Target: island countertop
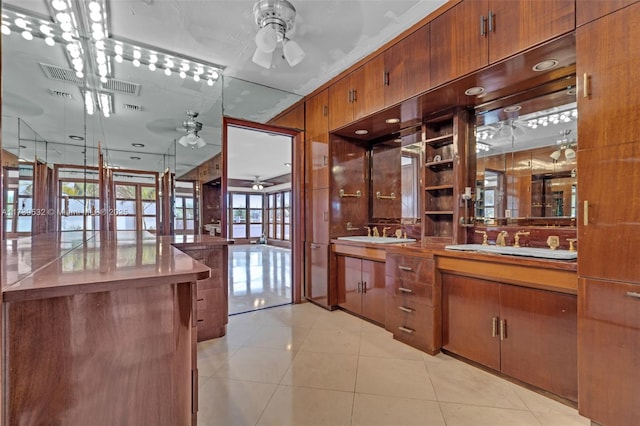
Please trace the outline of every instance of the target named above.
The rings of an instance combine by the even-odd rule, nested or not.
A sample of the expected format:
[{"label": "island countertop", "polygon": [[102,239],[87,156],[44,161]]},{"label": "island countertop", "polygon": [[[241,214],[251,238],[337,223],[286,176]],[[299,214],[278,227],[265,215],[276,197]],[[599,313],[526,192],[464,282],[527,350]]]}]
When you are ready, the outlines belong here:
[{"label": "island countertop", "polygon": [[188,245],[212,245],[229,244],[234,241],[208,235],[192,236],[157,236],[150,233],[125,232],[95,233],[83,239],[81,234],[48,234],[6,241],[2,272],[2,302],[40,299],[77,294],[116,290],[120,288],[142,287],[170,282],[189,282],[209,277],[209,268],[176,248]]}]

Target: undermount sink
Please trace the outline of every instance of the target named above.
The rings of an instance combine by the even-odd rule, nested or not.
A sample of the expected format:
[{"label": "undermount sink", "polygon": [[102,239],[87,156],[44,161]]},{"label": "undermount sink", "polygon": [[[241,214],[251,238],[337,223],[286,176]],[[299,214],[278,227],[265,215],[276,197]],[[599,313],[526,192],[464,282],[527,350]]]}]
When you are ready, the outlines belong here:
[{"label": "undermount sink", "polygon": [[577,259],[577,251],[561,250],[554,250],[542,248],[520,247],[471,244],[461,244],[459,245],[449,245],[445,247],[445,249],[462,251],[471,251],[489,253],[520,256],[540,258],[560,260],[573,260]]},{"label": "undermount sink", "polygon": [[404,238],[386,237],[364,236],[345,236],[336,238],[339,240],[357,242],[361,242],[381,244],[393,244],[414,242],[417,240],[410,238]]}]

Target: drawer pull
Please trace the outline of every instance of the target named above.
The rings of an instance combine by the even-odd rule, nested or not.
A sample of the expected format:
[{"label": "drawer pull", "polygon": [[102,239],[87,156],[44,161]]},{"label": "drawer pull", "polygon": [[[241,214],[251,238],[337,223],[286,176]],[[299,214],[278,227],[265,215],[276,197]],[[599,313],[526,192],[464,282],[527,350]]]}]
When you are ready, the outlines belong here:
[{"label": "drawer pull", "polygon": [[631,297],[640,299],[640,293],[636,292],[635,292],[629,291],[631,292],[627,292],[626,295]]},{"label": "drawer pull", "polygon": [[413,272],[413,268],[405,266],[400,266],[402,265],[398,266],[399,269],[403,271]]},{"label": "drawer pull", "polygon": [[414,292],[412,291],[414,290],[406,288],[402,287],[399,287],[399,291],[401,292],[410,294]]},{"label": "drawer pull", "polygon": [[500,339],[501,341],[506,339],[507,337],[507,329],[506,331],[507,324],[506,320],[500,320]]},{"label": "drawer pull", "polygon": [[414,332],[414,330],[406,327],[400,326],[398,328],[399,330],[408,334],[413,334]]},{"label": "drawer pull", "polygon": [[492,337],[497,337],[498,335],[498,317],[493,317],[492,322]]},{"label": "drawer pull", "polygon": [[402,306],[397,307],[402,311],[408,313],[412,313],[416,310]]}]

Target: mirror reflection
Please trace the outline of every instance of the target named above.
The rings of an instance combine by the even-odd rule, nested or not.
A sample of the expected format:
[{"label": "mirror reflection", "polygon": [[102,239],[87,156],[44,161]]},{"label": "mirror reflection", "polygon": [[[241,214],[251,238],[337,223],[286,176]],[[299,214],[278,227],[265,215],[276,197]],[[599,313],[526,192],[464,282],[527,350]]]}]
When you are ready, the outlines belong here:
[{"label": "mirror reflection", "polygon": [[478,223],[494,224],[503,219],[513,220],[518,219],[563,218],[570,221],[576,215],[577,169],[577,111],[574,90],[570,89],[517,104],[510,105],[479,115],[476,130],[476,145],[477,169],[475,195],[475,216]]}]

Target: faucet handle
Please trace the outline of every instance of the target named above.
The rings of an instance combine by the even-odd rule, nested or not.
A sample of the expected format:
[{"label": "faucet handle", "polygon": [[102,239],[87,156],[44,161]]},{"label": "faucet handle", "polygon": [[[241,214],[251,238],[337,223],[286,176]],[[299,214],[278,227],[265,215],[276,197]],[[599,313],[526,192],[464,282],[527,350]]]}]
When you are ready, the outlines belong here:
[{"label": "faucet handle", "polygon": [[577,238],[567,238],[566,241],[569,242],[569,251],[576,251],[575,244],[577,242]]},{"label": "faucet handle", "polygon": [[386,237],[387,235],[386,236],[387,231],[391,229],[390,227],[383,227],[382,232],[382,237]]},{"label": "faucet handle", "polygon": [[551,250],[556,250],[559,245],[560,245],[560,241],[559,236],[549,236],[546,241],[548,245]]}]

